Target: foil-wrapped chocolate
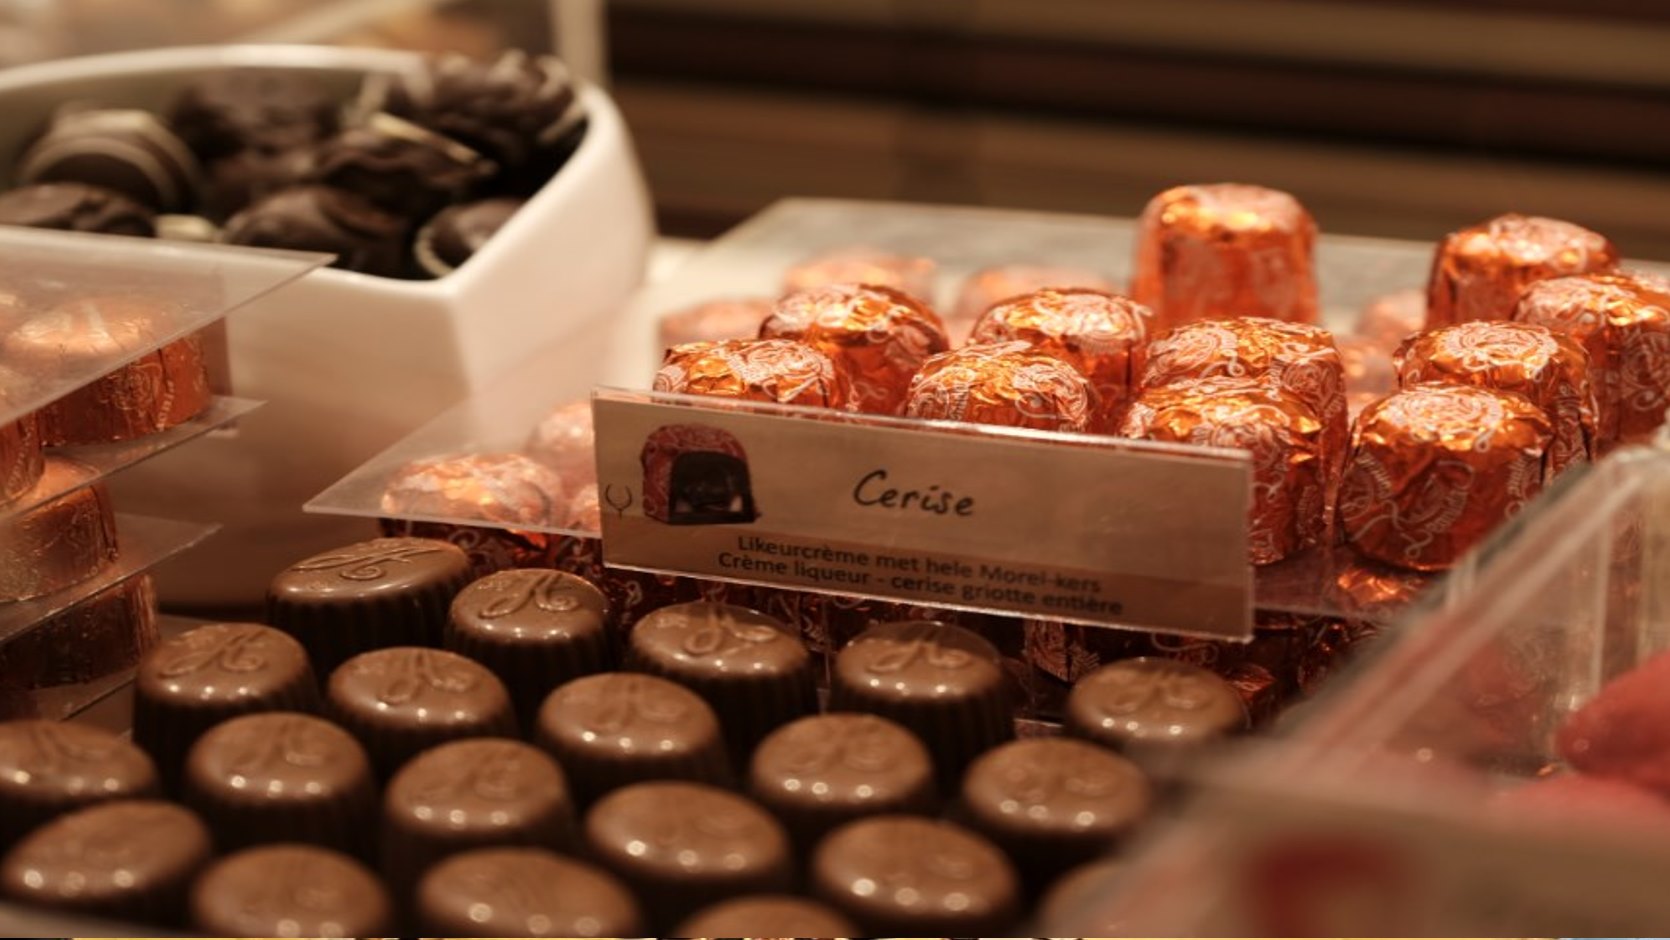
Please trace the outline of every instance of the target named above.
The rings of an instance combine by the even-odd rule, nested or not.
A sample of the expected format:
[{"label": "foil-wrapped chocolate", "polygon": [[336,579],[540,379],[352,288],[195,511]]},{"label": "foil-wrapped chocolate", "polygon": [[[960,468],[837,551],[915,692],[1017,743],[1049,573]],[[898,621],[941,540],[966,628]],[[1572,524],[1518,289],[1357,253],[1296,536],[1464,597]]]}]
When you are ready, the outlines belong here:
[{"label": "foil-wrapped chocolate", "polygon": [[1085,290],[1112,294],[1119,290],[1113,282],[1095,271],[1073,267],[1038,264],[1008,264],[985,268],[970,275],[962,284],[948,320],[973,322],[992,307],[1003,301],[1046,290],[1068,291]]},{"label": "foil-wrapped chocolate", "polygon": [[25,512],[0,521],[0,602],[24,600],[47,595],[90,579],[117,558],[117,532],[108,493],[102,485],[90,482],[97,476],[91,468],[60,458],[48,458],[35,491],[42,497],[62,493]]},{"label": "foil-wrapped chocolate", "polygon": [[844,408],[851,395],[845,379],[828,356],[815,347],[798,341],[765,339],[691,343],[668,349],[652,386],[655,391],[721,397],[823,408]]},{"label": "foil-wrapped chocolate", "polygon": [[1597,439],[1597,403],[1589,378],[1589,357],[1571,336],[1524,322],[1472,321],[1417,334],[1406,340],[1396,353],[1400,386],[1410,386],[1426,382],[1471,385],[1521,394],[1544,411],[1553,424],[1553,438],[1549,455],[1549,472],[1557,474],[1574,463],[1590,459]]},{"label": "foil-wrapped chocolate", "polygon": [[1252,564],[1269,564],[1319,543],[1326,528],[1325,503],[1328,476],[1327,445],[1324,424],[1307,402],[1272,384],[1244,378],[1221,377],[1183,380],[1144,390],[1133,404],[1121,429],[1124,436],[1141,439],[1245,449],[1253,456],[1253,494],[1249,523],[1249,553]]},{"label": "foil-wrapped chocolate", "polygon": [[595,535],[601,533],[601,508],[598,484],[589,483],[579,489],[570,500],[566,524],[568,528]]},{"label": "foil-wrapped chocolate", "polygon": [[562,526],[566,520],[567,502],[562,480],[546,467],[523,455],[510,453],[441,456],[411,461],[396,471],[386,485],[380,504],[382,512],[393,517],[417,516],[448,521],[470,521],[541,526]]},{"label": "foil-wrapped chocolate", "polygon": [[1141,373],[1151,314],[1146,308],[1127,299],[1092,289],[1046,289],[1002,301],[988,308],[975,325],[970,338],[973,343],[1021,341],[1074,367],[1090,381],[1097,398],[1088,429],[1100,433],[1112,433],[1118,428]]},{"label": "foil-wrapped chocolate", "polygon": [[1387,347],[1384,340],[1357,335],[1349,335],[1336,338],[1344,375],[1346,402],[1349,416],[1353,420],[1364,408],[1393,391],[1397,385],[1395,365],[1392,358],[1396,345]]},{"label": "foil-wrapped chocolate", "polygon": [[93,681],[133,667],[159,640],[156,591],[150,576],[140,575],[120,582],[35,625],[29,631],[0,644],[0,689],[21,687],[30,690]]},{"label": "foil-wrapped chocolate", "polygon": [[1670,284],[1657,284],[1632,275],[1585,275],[1540,281],[1524,291],[1513,314],[1516,321],[1544,326],[1567,335],[1586,350],[1599,404],[1600,437],[1603,445],[1647,439],[1663,422],[1670,403]]},{"label": "foil-wrapped chocolate", "polygon": [[932,260],[924,257],[910,256],[862,246],[852,246],[829,251],[804,260],[792,266],[784,274],[783,295],[841,284],[860,284],[891,288],[908,295],[924,305],[931,305],[934,300],[934,283],[937,267]]},{"label": "foil-wrapped chocolate", "polygon": [[1087,379],[1070,365],[1023,342],[995,342],[967,346],[929,358],[909,386],[904,414],[908,417],[1059,431],[1085,431],[1089,426],[1096,396]]},{"label": "foil-wrapped chocolate", "polygon": [[1509,213],[1447,235],[1437,246],[1428,286],[1426,326],[1432,328],[1472,320],[1509,320],[1522,292],[1533,283],[1550,278],[1608,271],[1616,267],[1619,254],[1607,237],[1563,220]]},{"label": "foil-wrapped chocolate", "polygon": [[579,399],[558,405],[549,412],[532,431],[522,449],[527,455],[557,473],[568,489],[596,482],[595,465],[595,437],[592,419],[591,402],[587,399]]},{"label": "foil-wrapped chocolate", "polygon": [[1358,313],[1354,331],[1357,336],[1380,343],[1389,349],[1394,348],[1408,336],[1425,328],[1427,303],[1425,291],[1418,288],[1408,288],[1375,298]]},{"label": "foil-wrapped chocolate", "polygon": [[58,182],[87,184],[108,189],[159,212],[180,211],[189,207],[200,183],[201,169],[191,149],[155,115],[140,109],[96,108],[73,104],[57,111],[44,133],[19,156],[16,171],[18,182],[25,184]]},{"label": "foil-wrapped chocolate", "polygon": [[0,505],[14,502],[34,488],[44,470],[44,459],[37,416],[31,413],[0,426]]},{"label": "foil-wrapped chocolate", "polygon": [[1444,569],[1541,491],[1546,475],[1554,427],[1545,413],[1529,400],[1515,393],[1468,386],[1428,383],[1407,387],[1367,408],[1358,418],[1353,434],[1353,447],[1341,481],[1337,519],[1345,540],[1367,557],[1401,567],[1423,570]]},{"label": "foil-wrapped chocolate", "polygon": [[687,343],[751,338],[757,336],[761,325],[772,312],[773,302],[762,298],[723,298],[704,302],[668,313],[659,320],[659,342],[663,349]]},{"label": "foil-wrapped chocolate", "polygon": [[928,358],[950,348],[943,324],[933,311],[903,292],[887,287],[856,284],[838,284],[796,292],[781,299],[760,330],[760,338],[801,340],[827,354],[851,384],[853,407],[860,412],[893,415],[902,411],[910,381]]},{"label": "foil-wrapped chocolate", "polygon": [[1291,194],[1257,186],[1225,183],[1179,186],[1158,194],[1147,204],[1141,219],[1131,296],[1154,311],[1160,325],[1172,326],[1197,320],[1239,316],[1257,316],[1313,324],[1318,318],[1316,285],[1312,257],[1317,228],[1308,211]]}]

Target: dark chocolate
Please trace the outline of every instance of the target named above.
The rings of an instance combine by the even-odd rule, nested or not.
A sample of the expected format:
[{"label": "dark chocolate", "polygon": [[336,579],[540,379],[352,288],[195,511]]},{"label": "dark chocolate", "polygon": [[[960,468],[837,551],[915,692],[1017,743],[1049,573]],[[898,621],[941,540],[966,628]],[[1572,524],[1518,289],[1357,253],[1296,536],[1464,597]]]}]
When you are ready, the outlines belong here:
[{"label": "dark chocolate", "polygon": [[328,937],[352,937],[379,934],[393,929],[393,907],[387,892],[375,876],[356,860],[328,849],[299,845],[270,845],[243,850],[217,861],[202,874],[190,894],[190,922],[201,931],[239,937],[254,935]]},{"label": "dark chocolate", "polygon": [[781,937],[831,938],[860,936],[858,929],[837,912],[814,900],[788,895],[752,895],[720,902],[695,913],[672,931],[678,937],[738,937],[752,933]]},{"label": "dark chocolate", "polygon": [[143,751],[115,733],[87,724],[28,719],[0,723],[0,854],[24,834],[59,815],[105,801],[159,795],[160,788],[155,766]]},{"label": "dark chocolate", "polygon": [[443,277],[461,266],[483,248],[488,241],[525,203],[521,199],[502,197],[482,200],[443,209],[418,231],[414,248],[415,259],[424,271],[435,278]]},{"label": "dark chocolate", "polygon": [[319,142],[335,130],[339,120],[339,103],[311,76],[299,69],[232,68],[213,71],[194,78],[178,91],[168,112],[169,124],[177,135],[203,160],[214,161],[249,149],[290,150]]},{"label": "dark chocolate", "polygon": [[450,741],[470,737],[516,736],[518,726],[510,698],[502,682],[481,664],[447,651],[415,647],[391,647],[357,655],[335,670],[328,681],[327,702],[329,713],[363,743],[379,776],[386,779],[421,751]]},{"label": "dark chocolate", "polygon": [[16,170],[19,183],[71,182],[103,187],[162,213],[188,210],[195,199],[202,171],[190,148],[154,115],[144,110],[77,106],[66,107],[55,114],[46,131],[20,155]]},{"label": "dark chocolate", "polygon": [[352,271],[388,277],[398,277],[406,271],[407,239],[411,224],[400,216],[384,211],[358,195],[325,186],[303,185],[282,189],[256,201],[227,222],[221,236],[226,244],[330,253],[337,256],[331,266]]},{"label": "dark chocolate", "polygon": [[345,129],[319,147],[312,175],[313,181],[357,194],[388,212],[414,222],[428,218],[447,205],[463,198],[495,171],[492,162],[467,145],[392,115],[381,113],[371,115],[363,124]]},{"label": "dark chocolate", "polygon": [[1248,720],[1245,705],[1233,686],[1209,670],[1176,660],[1156,657],[1139,657],[1106,664],[1077,682],[1067,700],[1064,723],[1068,732],[1114,749],[1142,751],[1197,745],[1246,729]]},{"label": "dark chocolate", "polygon": [[216,160],[207,167],[201,211],[210,219],[224,221],[276,193],[303,184],[314,170],[314,152],[308,149],[269,149],[262,147],[253,147]]},{"label": "dark chocolate", "polygon": [[832,833],[819,846],[811,860],[810,879],[814,893],[857,923],[865,936],[937,934],[943,936],[1008,936],[1019,916],[1020,888],[1016,872],[1000,850],[982,837],[949,822],[897,815],[873,817],[848,824]]},{"label": "dark chocolate", "polygon": [[414,904],[419,928],[428,932],[458,936],[495,935],[509,937],[542,937],[554,934],[576,937],[632,937],[642,932],[642,918],[636,901],[624,885],[603,869],[539,849],[507,847],[475,850],[454,855],[432,867],[419,884]]},{"label": "dark chocolate", "polygon": [[27,632],[0,643],[0,688],[16,685],[32,690],[87,682],[133,667],[159,640],[156,590],[149,575],[138,575],[124,580],[35,625]]},{"label": "dark chocolate", "polygon": [[0,224],[59,230],[146,237],[156,235],[154,211],[114,191],[78,183],[43,183],[0,192]]}]

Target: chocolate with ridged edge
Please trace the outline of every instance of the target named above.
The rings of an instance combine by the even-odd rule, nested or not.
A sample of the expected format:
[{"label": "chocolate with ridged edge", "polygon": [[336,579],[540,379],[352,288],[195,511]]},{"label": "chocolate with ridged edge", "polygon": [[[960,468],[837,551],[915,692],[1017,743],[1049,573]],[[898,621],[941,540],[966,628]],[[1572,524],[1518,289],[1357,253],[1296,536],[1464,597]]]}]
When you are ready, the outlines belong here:
[{"label": "chocolate with ridged edge", "polygon": [[96,108],[78,104],[59,109],[46,129],[18,158],[16,172],[19,183],[75,182],[107,188],[162,213],[188,209],[200,183],[201,169],[192,150],[155,115],[139,109]]},{"label": "chocolate with ridged edge", "polygon": [[168,110],[168,121],[173,130],[202,160],[217,160],[255,147],[269,150],[302,148],[322,140],[337,127],[339,119],[339,103],[302,69],[231,68],[212,71],[193,78],[177,92]]},{"label": "chocolate with ridged edge", "polygon": [[22,685],[26,690],[86,682],[109,676],[135,665],[159,640],[156,590],[150,575],[138,575],[119,582],[36,624],[31,630],[0,645],[0,686]]},{"label": "chocolate with ridged edge", "polygon": [[809,850],[828,831],[854,819],[879,813],[933,813],[937,799],[934,769],[927,749],[911,732],[894,722],[875,715],[838,713],[801,718],[770,733],[754,751],[748,781],[749,793],[782,820],[800,849]]},{"label": "chocolate with ridged edge", "polygon": [[418,231],[414,247],[414,256],[420,268],[433,277],[442,277],[460,267],[483,248],[489,240],[525,204],[523,199],[500,197],[452,206],[442,210]]},{"label": "chocolate with ridged edge", "polygon": [[829,705],[832,711],[869,712],[894,720],[917,735],[931,750],[942,791],[952,792],[968,764],[983,751],[1014,737],[1012,708],[1007,699],[1000,654],[990,642],[965,628],[932,621],[905,621],[875,625],[851,641],[836,657]]},{"label": "chocolate with ridged edge", "polygon": [[452,139],[384,112],[370,115],[363,123],[345,129],[319,147],[310,180],[353,193],[390,212],[414,223],[461,199],[494,172],[494,164],[480,153]]},{"label": "chocolate with ridged edge", "polygon": [[603,869],[540,849],[508,847],[475,850],[454,855],[432,867],[419,883],[414,903],[419,928],[427,932],[465,936],[493,933],[505,937],[542,937],[553,934],[577,937],[630,937],[642,932],[642,918],[636,901],[624,885]]},{"label": "chocolate with ridged edge", "polygon": [[750,800],[708,785],[677,781],[655,781],[625,787],[600,799],[586,816],[584,831],[590,855],[627,883],[645,904],[650,927],[663,930],[716,900],[742,895],[786,891],[793,883],[793,861],[787,835],[771,815]]},{"label": "chocolate with ridged edge", "polygon": [[275,576],[267,592],[267,621],[297,639],[307,648],[317,676],[325,677],[340,663],[359,653],[401,644],[439,645],[452,600],[469,580],[469,559],[462,550],[444,541],[416,538],[384,538],[352,544],[303,559]]},{"label": "chocolate with ridged edge", "polygon": [[782,622],[752,609],[715,602],[697,601],[659,608],[640,619],[631,631],[627,659],[629,668],[670,679],[702,695],[719,717],[736,766],[741,767],[756,744],[780,724],[817,711],[812,657],[794,630]]},{"label": "chocolate with ridged edge", "polygon": [[143,799],[106,802],[59,817],[22,838],[0,862],[0,896],[32,906],[90,916],[163,924],[179,922],[192,881],[211,856],[210,830],[190,811],[172,803]]},{"label": "chocolate with ridged edge", "polygon": [[386,277],[398,277],[406,271],[407,237],[411,223],[399,216],[381,209],[359,195],[324,186],[301,185],[284,188],[259,199],[227,221],[221,237],[228,244],[330,253],[336,255],[332,267]]},{"label": "chocolate with ridged edge", "polygon": [[138,798],[158,795],[160,788],[155,766],[143,751],[115,733],[92,725],[34,719],[0,722],[0,853],[24,834],[59,815],[108,800]]},{"label": "chocolate with ridged edge", "polygon": [[218,860],[203,873],[190,893],[190,920],[199,931],[232,935],[351,937],[382,933],[393,929],[392,902],[377,878],[360,863],[340,853],[314,846],[282,844],[247,849]]},{"label": "chocolate with ridged edge", "polygon": [[909,816],[884,815],[853,822],[835,831],[819,845],[809,865],[812,892],[855,921],[868,936],[918,934],[1007,936],[1019,914],[1020,888],[1015,870],[1000,850],[981,836],[948,822]]},{"label": "chocolate with ridged edge", "polygon": [[383,799],[382,871],[398,892],[409,892],[430,865],[463,850],[499,845],[523,845],[571,851],[577,843],[574,813],[563,771],[547,754],[529,745],[505,738],[475,738],[442,744],[412,757],[390,780]]},{"label": "chocolate with ridged edge", "polygon": [[635,673],[604,673],[574,680],[553,691],[541,708],[535,733],[537,744],[555,756],[567,773],[576,801],[585,806],[616,787],[647,780],[680,779],[728,785],[731,776],[719,723],[711,707],[693,692],[667,680]]},{"label": "chocolate with ridged edge", "polygon": [[1242,700],[1228,683],[1208,669],[1175,660],[1156,657],[1139,657],[1106,664],[1078,681],[1068,697],[1063,723],[1069,733],[1115,749],[1140,753],[1180,746],[1196,746],[1245,729],[1249,721]]},{"label": "chocolate with ridged edge", "polygon": [[44,470],[44,455],[37,416],[32,412],[11,422],[0,425],[0,505],[13,502],[30,492],[38,482]]},{"label": "chocolate with ridged edge", "polygon": [[581,577],[550,569],[517,569],[498,572],[471,583],[454,598],[444,636],[446,648],[470,657],[494,671],[509,689],[524,727],[532,728],[541,704],[553,689],[575,678],[604,671],[611,662],[608,600],[597,587]]},{"label": "chocolate with ridged edge", "polygon": [[32,493],[64,493],[25,512],[0,521],[0,602],[25,600],[51,594],[90,579],[115,560],[118,553],[114,515],[106,488],[101,484],[88,484],[97,474],[89,467],[59,457],[46,458],[42,475]]},{"label": "chocolate with ridged edge", "polygon": [[0,192],[0,224],[59,230],[145,237],[156,235],[154,211],[114,191],[80,183],[43,183]]},{"label": "chocolate with ridged edge", "polygon": [[363,748],[344,729],[309,714],[275,711],[235,717],[208,730],[190,750],[182,776],[182,799],[198,811],[213,828],[222,848],[281,842],[299,842],[327,846],[364,857],[369,854],[372,833],[367,824],[375,812],[376,794],[369,761]]},{"label": "chocolate with ridged edge", "polygon": [[788,895],[752,895],[720,902],[697,912],[678,926],[672,933],[680,937],[730,937],[751,932],[779,936],[834,938],[860,936],[858,929],[835,911],[814,900]]},{"label": "chocolate with ridged edge", "polygon": [[407,761],[426,749],[461,738],[517,735],[517,722],[510,698],[502,682],[481,664],[447,651],[415,647],[392,647],[361,654],[347,661],[329,676],[326,704],[331,715],[363,743],[379,776],[386,780]]},{"label": "chocolate with ridged edge", "polygon": [[253,712],[272,711],[318,712],[321,703],[317,685],[304,648],[291,637],[273,628],[255,624],[206,624],[174,637],[148,653],[135,674],[133,739],[155,757],[166,780],[173,784],[192,745],[206,730],[229,718]]}]

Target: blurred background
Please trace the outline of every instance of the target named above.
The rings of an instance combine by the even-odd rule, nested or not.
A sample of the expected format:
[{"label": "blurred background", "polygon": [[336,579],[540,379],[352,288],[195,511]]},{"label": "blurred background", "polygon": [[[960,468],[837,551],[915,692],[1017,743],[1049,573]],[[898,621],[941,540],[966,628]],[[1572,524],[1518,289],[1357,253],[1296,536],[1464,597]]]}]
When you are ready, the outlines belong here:
[{"label": "blurred background", "polygon": [[1173,183],[1239,179],[1297,193],[1329,231],[1427,239],[1507,209],[1556,215],[1604,231],[1632,256],[1670,258],[1670,2],[1655,0],[558,0],[0,0],[0,59],[12,63],[81,52],[224,40],[341,42],[486,54],[505,46],[561,49],[583,73],[610,85],[633,128],[666,234],[709,237],[784,195],[819,195],[1134,215],[1149,195]]}]

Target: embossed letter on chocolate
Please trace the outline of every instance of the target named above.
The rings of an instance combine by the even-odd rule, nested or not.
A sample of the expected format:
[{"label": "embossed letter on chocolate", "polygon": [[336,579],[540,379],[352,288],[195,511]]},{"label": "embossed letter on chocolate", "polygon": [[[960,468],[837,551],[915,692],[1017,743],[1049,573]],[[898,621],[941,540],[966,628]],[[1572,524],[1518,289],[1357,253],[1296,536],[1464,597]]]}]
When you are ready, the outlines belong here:
[{"label": "embossed letter on chocolate", "polygon": [[1070,733],[1115,749],[1139,749],[1153,746],[1194,745],[1245,729],[1248,721],[1243,702],[1230,685],[1209,670],[1180,661],[1153,657],[1140,657],[1109,663],[1080,680],[1069,695],[1064,722]]},{"label": "embossed letter on chocolate", "polygon": [[913,934],[1006,936],[1019,914],[1020,889],[1014,868],[998,849],[982,837],[951,823],[909,816],[882,815],[851,823],[835,831],[820,844],[811,862],[810,880],[813,892],[854,920],[868,936]]},{"label": "embossed letter on chocolate", "polygon": [[392,904],[384,888],[370,871],[352,859],[327,849],[295,845],[277,845],[251,848],[224,858],[206,870],[193,889],[190,905],[192,923],[202,931],[238,936],[291,934],[326,937],[362,936],[391,930]]},{"label": "embossed letter on chocolate", "polygon": [[420,927],[428,932],[465,936],[493,933],[508,936],[632,937],[642,932],[642,920],[636,900],[614,876],[589,864],[538,849],[505,847],[475,850],[454,855],[432,867],[419,884],[414,902]]},{"label": "embossed letter on chocolate", "polygon": [[143,751],[116,734],[91,725],[43,720],[22,720],[0,723],[0,852],[18,838],[57,815],[108,800],[157,795],[159,789],[155,766]]},{"label": "embossed letter on chocolate", "polygon": [[117,557],[117,532],[108,493],[103,484],[91,483],[95,471],[84,465],[56,457],[47,459],[34,492],[38,494],[65,493],[21,514],[0,521],[0,602],[31,599],[51,594],[94,577]]},{"label": "embossed letter on chocolate", "polygon": [[414,647],[392,647],[358,655],[333,671],[328,684],[327,705],[334,718],[363,742],[380,777],[388,777],[421,751],[459,738],[517,735],[516,717],[504,684],[482,665],[452,652]]}]

